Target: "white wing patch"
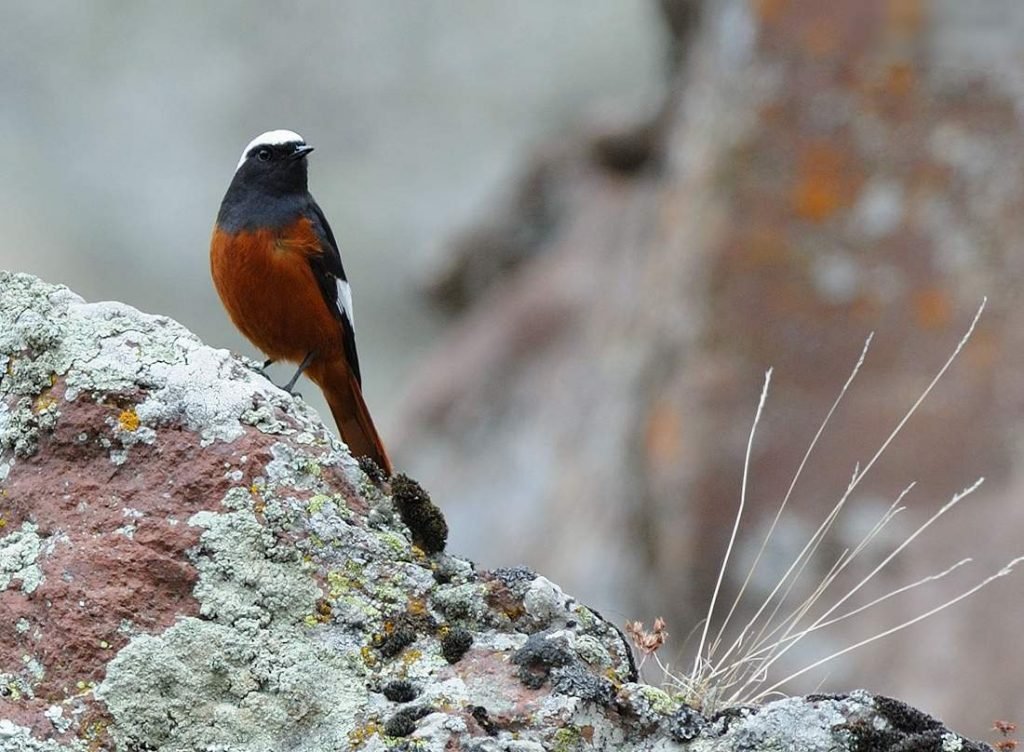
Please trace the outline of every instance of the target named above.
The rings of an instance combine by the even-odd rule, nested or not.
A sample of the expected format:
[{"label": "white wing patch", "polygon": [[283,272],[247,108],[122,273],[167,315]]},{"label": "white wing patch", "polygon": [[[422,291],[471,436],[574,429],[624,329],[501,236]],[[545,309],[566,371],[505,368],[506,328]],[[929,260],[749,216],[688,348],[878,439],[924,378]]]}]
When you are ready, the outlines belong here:
[{"label": "white wing patch", "polygon": [[350,325],[354,327],[353,307],[351,289],[348,281],[337,279],[337,303],[340,311],[346,314]]},{"label": "white wing patch", "polygon": [[305,142],[302,136],[292,131],[280,129],[266,132],[252,139],[243,151],[235,171],[239,169],[245,161],[247,155],[254,146],[261,145],[279,145],[289,143],[297,143],[304,144]]}]

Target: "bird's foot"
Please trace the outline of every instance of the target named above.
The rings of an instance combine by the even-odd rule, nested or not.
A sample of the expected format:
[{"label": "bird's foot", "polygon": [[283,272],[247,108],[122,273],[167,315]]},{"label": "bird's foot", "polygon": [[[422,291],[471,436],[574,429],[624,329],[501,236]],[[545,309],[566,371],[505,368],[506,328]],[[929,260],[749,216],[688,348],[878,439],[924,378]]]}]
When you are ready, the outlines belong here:
[{"label": "bird's foot", "polygon": [[315,356],[315,351],[310,351],[305,357],[289,382],[281,388],[288,393],[301,398],[301,394],[293,389],[297,381],[313,360]]},{"label": "bird's foot", "polygon": [[273,385],[278,388],[295,397],[302,398],[302,394],[293,388],[299,374],[287,383],[281,386],[275,382],[267,371],[270,365],[276,362],[274,359],[266,359],[258,372]]}]

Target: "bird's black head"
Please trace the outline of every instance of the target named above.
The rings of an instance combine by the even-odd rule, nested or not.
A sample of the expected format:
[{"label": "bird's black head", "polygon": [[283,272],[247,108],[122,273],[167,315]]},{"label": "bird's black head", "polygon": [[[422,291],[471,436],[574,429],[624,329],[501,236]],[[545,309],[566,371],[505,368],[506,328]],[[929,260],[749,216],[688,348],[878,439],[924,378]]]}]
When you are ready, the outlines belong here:
[{"label": "bird's black head", "polygon": [[233,232],[264,227],[280,227],[295,221],[312,203],[307,186],[307,155],[314,148],[307,145],[301,136],[291,131],[275,130],[257,136],[246,147],[237,165],[234,177],[223,199],[217,219],[219,228]]},{"label": "bird's black head", "polygon": [[307,164],[306,155],[313,150],[299,134],[285,130],[276,130],[264,133],[252,140],[244,150],[236,170],[232,185],[241,184],[248,188],[272,195],[284,195],[307,192]]}]

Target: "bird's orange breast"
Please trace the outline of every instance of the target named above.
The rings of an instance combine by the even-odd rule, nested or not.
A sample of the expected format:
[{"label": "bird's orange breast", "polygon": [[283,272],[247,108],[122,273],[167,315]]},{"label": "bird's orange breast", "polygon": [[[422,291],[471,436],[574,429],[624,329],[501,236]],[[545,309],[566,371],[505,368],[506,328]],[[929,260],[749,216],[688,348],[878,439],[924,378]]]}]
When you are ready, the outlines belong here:
[{"label": "bird's orange breast", "polygon": [[211,242],[210,261],[215,287],[233,323],[257,347],[273,359],[299,362],[313,350],[321,357],[327,357],[342,350],[341,325],[328,308],[309,264],[309,256],[320,253],[320,244],[308,218],[301,219],[283,228],[228,233],[215,226]]}]

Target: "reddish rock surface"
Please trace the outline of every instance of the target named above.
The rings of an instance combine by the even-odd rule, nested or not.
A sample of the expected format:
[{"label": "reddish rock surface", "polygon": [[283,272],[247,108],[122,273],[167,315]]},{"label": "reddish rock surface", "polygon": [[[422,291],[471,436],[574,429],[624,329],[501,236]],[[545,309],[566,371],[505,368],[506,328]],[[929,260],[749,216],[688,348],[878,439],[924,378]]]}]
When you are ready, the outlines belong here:
[{"label": "reddish rock surface", "polygon": [[46,669],[40,681],[30,681],[35,698],[12,701],[3,716],[28,723],[37,731],[51,730],[43,712],[103,680],[107,663],[136,633],[163,631],[179,617],[198,614],[198,603],[191,593],[198,575],[187,554],[198,545],[201,529],[187,523],[194,512],[218,509],[225,492],[238,482],[250,484],[263,472],[272,439],[253,428],[232,445],[200,446],[200,436],[179,426],[157,427],[145,443],[130,445],[122,462],[112,462],[110,450],[140,426],[131,406],[141,400],[141,394],[105,394],[97,402],[85,395],[67,402],[60,379],[47,394],[59,405],[60,416],[53,430],[40,437],[36,453],[15,463],[2,484],[2,511],[6,529],[16,530],[29,523],[47,544],[37,561],[42,583],[28,592],[16,585],[0,592],[0,645],[0,671],[14,676],[25,674],[27,657]]}]

